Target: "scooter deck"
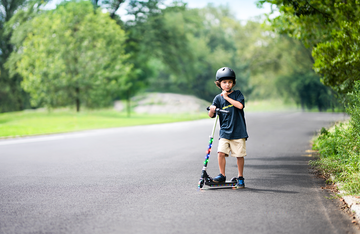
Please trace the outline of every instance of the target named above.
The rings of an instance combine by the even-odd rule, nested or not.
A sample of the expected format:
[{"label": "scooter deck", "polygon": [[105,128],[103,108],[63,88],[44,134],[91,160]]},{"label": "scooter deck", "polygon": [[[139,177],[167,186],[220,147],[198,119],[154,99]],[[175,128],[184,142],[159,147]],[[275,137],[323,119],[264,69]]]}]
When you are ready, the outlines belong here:
[{"label": "scooter deck", "polygon": [[205,183],[206,186],[213,187],[234,187],[236,184],[236,182],[226,181],[227,182],[219,183],[212,182],[210,183]]},{"label": "scooter deck", "polygon": [[205,181],[205,185],[209,186],[210,187],[233,187],[235,186],[237,182],[236,178],[231,179],[233,180],[222,182],[214,182],[212,179]]}]

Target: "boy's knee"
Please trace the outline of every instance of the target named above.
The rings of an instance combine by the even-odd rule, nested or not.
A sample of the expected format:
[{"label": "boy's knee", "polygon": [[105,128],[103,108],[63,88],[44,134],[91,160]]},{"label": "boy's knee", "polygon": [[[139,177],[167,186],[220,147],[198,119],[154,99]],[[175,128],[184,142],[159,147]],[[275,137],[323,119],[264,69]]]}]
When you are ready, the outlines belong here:
[{"label": "boy's knee", "polygon": [[237,159],[237,163],[240,164],[244,164],[244,157],[238,157]]},{"label": "boy's knee", "polygon": [[227,157],[227,154],[226,154],[222,152],[218,152],[218,157],[224,158]]}]

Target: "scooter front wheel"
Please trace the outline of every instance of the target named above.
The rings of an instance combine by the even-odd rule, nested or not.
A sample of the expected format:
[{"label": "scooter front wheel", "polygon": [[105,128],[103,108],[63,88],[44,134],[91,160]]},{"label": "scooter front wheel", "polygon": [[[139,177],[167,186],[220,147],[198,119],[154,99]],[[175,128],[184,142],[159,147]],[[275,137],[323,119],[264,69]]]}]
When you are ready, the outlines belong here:
[{"label": "scooter front wheel", "polygon": [[204,185],[204,179],[200,179],[198,184],[198,188],[201,189]]}]

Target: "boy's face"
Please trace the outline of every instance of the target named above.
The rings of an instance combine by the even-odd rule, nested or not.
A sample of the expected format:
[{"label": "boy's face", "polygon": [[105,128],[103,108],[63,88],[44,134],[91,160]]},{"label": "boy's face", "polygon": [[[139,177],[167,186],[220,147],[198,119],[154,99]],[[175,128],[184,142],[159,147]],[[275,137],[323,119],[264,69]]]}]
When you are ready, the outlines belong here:
[{"label": "boy's face", "polygon": [[221,89],[225,91],[230,92],[234,84],[233,80],[231,79],[225,79],[220,82]]}]

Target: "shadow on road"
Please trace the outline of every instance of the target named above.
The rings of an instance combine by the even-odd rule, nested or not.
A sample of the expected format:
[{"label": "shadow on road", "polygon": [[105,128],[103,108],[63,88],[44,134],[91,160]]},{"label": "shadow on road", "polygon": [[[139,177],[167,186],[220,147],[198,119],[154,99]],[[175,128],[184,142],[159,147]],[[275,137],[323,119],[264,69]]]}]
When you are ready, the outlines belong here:
[{"label": "shadow on road", "polygon": [[296,194],[299,192],[291,191],[282,190],[268,189],[260,189],[248,187],[246,187],[246,188],[241,191],[243,191],[244,190],[257,193],[269,193],[273,194],[273,193],[290,194]]},{"label": "shadow on road", "polygon": [[236,189],[229,187],[205,187],[201,189],[201,191],[218,190],[232,190],[242,192],[247,192],[264,193],[268,193],[272,194],[276,193],[287,194],[296,194],[299,192],[281,190],[267,189],[259,189],[255,188],[247,187],[243,189]]}]

